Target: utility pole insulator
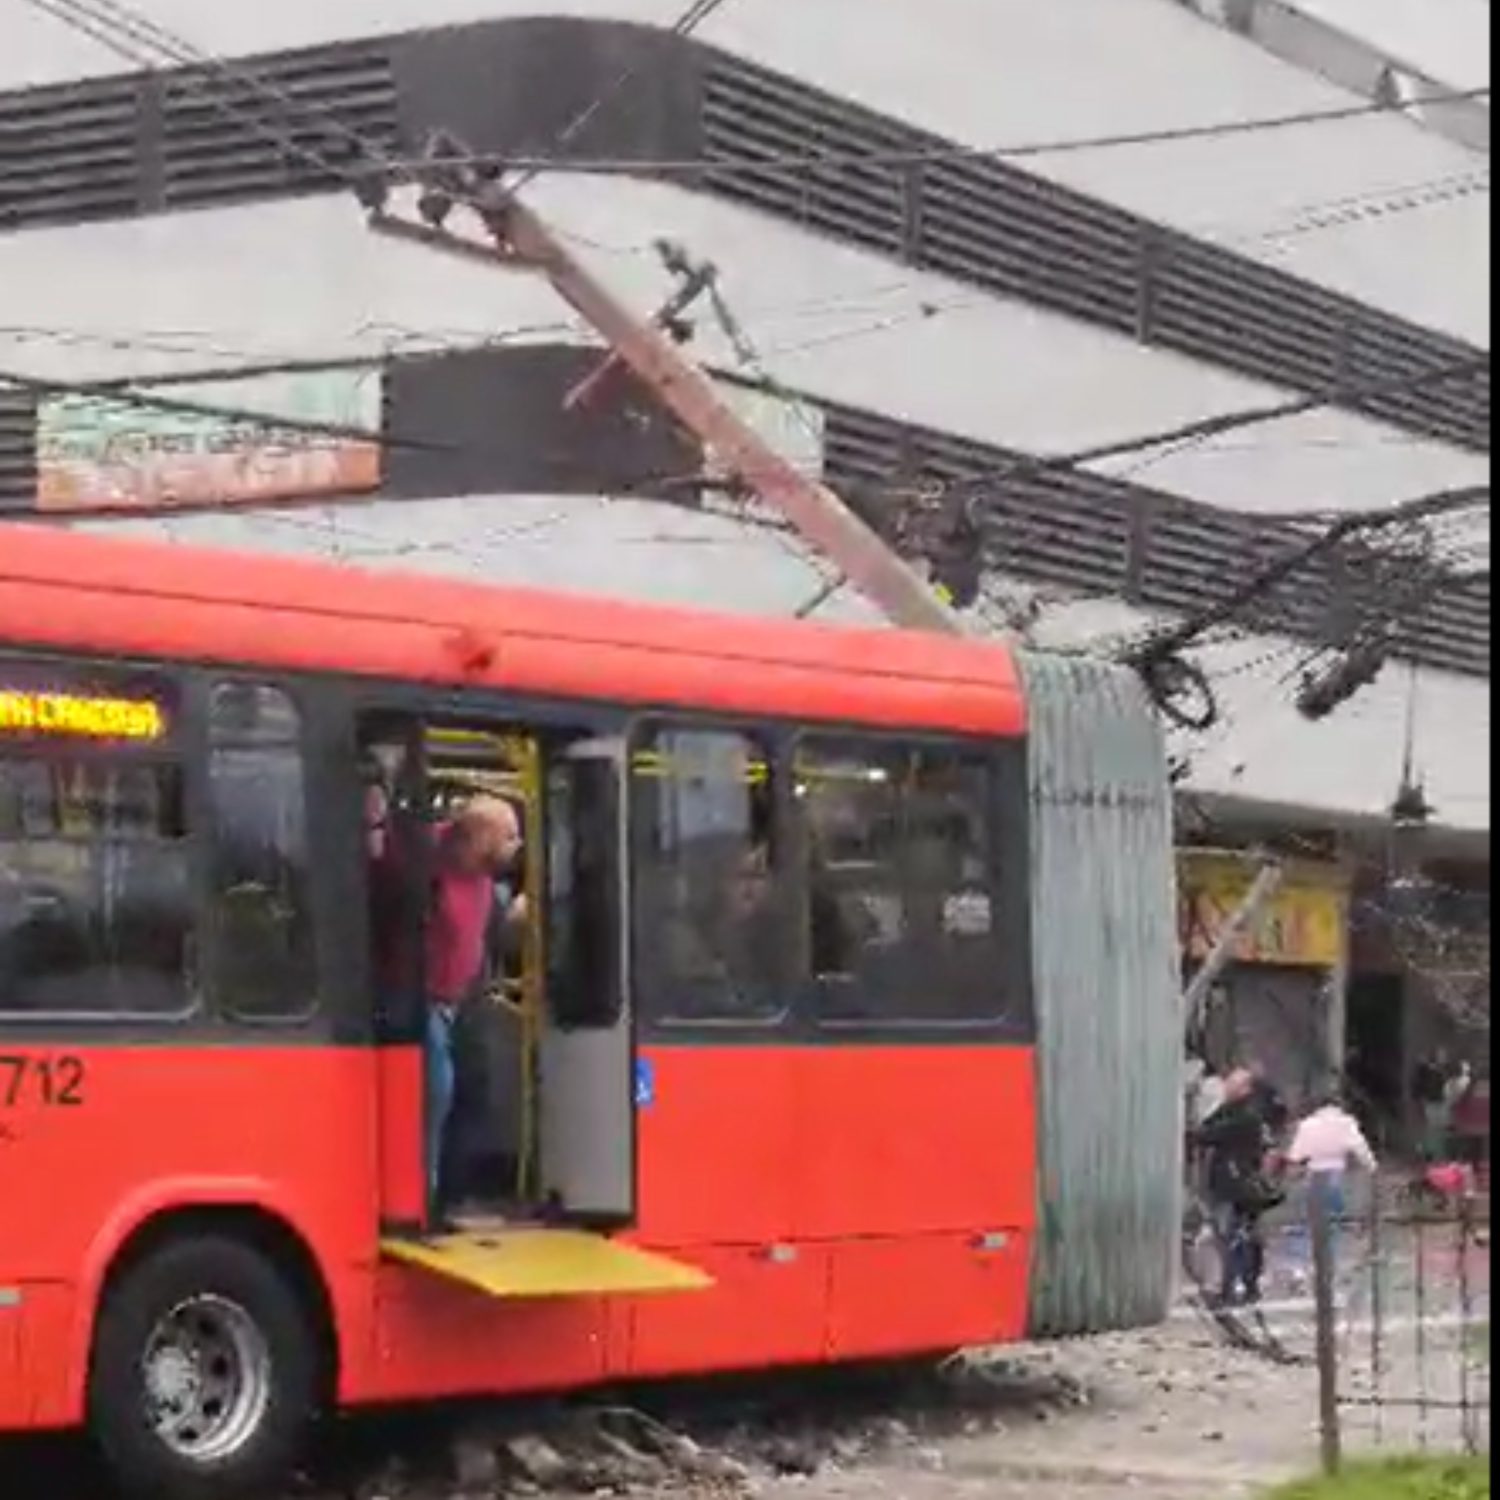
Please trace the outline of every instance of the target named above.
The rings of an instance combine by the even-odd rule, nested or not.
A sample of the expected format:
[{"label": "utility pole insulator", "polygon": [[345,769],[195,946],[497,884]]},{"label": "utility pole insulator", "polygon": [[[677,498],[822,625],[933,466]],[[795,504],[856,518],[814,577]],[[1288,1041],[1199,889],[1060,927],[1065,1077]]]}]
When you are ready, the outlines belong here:
[{"label": "utility pole insulator", "polygon": [[[717,277],[717,271],[711,264],[692,265],[663,256],[668,267],[680,281],[680,287],[655,315],[653,322],[678,346],[685,344],[692,330],[685,316],[703,294],[711,289]],[[565,396],[564,409],[572,413],[588,405],[615,373],[626,367],[626,360],[619,351],[611,351],[599,365]]]}]

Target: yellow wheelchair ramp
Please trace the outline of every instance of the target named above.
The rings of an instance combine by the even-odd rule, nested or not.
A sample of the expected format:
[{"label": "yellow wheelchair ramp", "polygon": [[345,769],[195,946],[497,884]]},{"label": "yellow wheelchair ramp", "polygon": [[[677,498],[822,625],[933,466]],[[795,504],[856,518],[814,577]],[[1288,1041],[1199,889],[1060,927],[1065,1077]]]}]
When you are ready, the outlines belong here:
[{"label": "yellow wheelchair ramp", "polygon": [[463,1232],[430,1239],[395,1239],[382,1242],[384,1258],[433,1274],[492,1298],[517,1300],[669,1293],[707,1290],[714,1284],[711,1278],[695,1268],[596,1234],[570,1230],[518,1228]]}]

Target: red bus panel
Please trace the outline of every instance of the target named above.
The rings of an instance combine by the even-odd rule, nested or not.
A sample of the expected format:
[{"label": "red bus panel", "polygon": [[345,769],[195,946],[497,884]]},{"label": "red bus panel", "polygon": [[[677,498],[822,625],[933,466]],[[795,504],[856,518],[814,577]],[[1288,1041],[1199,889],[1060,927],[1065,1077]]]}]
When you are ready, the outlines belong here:
[{"label": "red bus panel", "polygon": [[[369,1315],[348,1275],[357,1267],[372,1268],[376,1252],[377,1196],[374,1052],[313,1046],[262,1050],[253,1047],[121,1046],[59,1050],[7,1046],[3,1055],[31,1070],[77,1064],[76,1105],[47,1104],[42,1093],[23,1084],[19,1106],[6,1112],[8,1172],[22,1187],[0,1218],[0,1259],[4,1284],[23,1288],[27,1363],[31,1371],[68,1372],[60,1412],[47,1403],[51,1421],[77,1421],[94,1308],[111,1263],[129,1240],[158,1214],[196,1208],[252,1208],[267,1213],[303,1240],[320,1262],[352,1353],[368,1335]],[[65,1329],[43,1314],[47,1287],[67,1287],[72,1318]]]},{"label": "red bus panel", "polygon": [[953,1043],[934,1046],[870,1046],[851,1040],[796,1054],[797,1148],[790,1164],[796,1180],[796,1237],[811,1240],[935,1234],[977,1229],[1027,1232],[1034,1224],[1036,1151],[1034,1061],[1030,1049]]},{"label": "red bus panel", "polygon": [[655,1246],[677,1248],[708,1245],[765,1246],[794,1238],[798,1211],[795,1165],[800,1143],[797,1098],[797,1053],[785,1047],[715,1046],[650,1048],[644,1063],[654,1071],[652,1104],[640,1110],[640,1236]]},{"label": "red bus panel", "polygon": [[842,1362],[952,1352],[971,1347],[1017,1341],[1026,1337],[1031,1237],[1020,1233],[982,1238],[970,1234],[883,1240],[856,1240],[838,1245],[832,1256],[830,1335],[826,1358]]}]

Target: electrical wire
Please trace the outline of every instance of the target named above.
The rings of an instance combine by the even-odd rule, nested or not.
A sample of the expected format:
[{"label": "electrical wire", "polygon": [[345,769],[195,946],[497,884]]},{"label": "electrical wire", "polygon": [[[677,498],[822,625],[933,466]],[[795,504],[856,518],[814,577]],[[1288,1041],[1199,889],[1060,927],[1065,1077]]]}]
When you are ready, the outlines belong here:
[{"label": "electrical wire", "polygon": [[[397,325],[383,325],[416,347],[396,355],[390,342],[383,351],[336,356],[285,356],[221,347],[159,343],[147,335],[139,340],[104,335],[96,336],[65,330],[0,328],[0,339],[18,343],[54,341],[64,344],[92,344],[122,352],[164,353],[179,356],[205,352],[236,361],[231,365],[200,366],[138,375],[99,378],[76,384],[80,394],[85,388],[103,395],[118,390],[248,381],[277,375],[373,370],[395,359],[404,368],[420,367],[456,356],[504,351],[551,334],[576,333],[574,324],[559,321],[516,326],[496,333],[440,338],[441,330],[402,329]],[[380,332],[382,325],[369,325],[365,332]]]},{"label": "electrical wire", "polygon": [[[143,389],[243,381],[285,374],[372,370],[384,361],[375,354],[340,357],[281,358],[217,346],[206,351],[241,363],[82,382],[50,382],[55,389],[42,390],[43,378],[0,370],[0,383],[36,389],[38,394],[92,394],[142,406],[156,404]],[[1414,436],[1372,433],[1368,439],[1314,438],[1272,442],[1207,444],[1219,435],[1213,432],[1164,443],[1142,463],[1107,472],[1104,477],[1123,482],[1195,448],[1201,457],[1220,458],[1294,450],[1357,452],[1389,447],[1414,448],[1429,446],[1434,440]],[[562,321],[518,326],[498,334],[385,327],[417,345],[411,352],[385,354],[406,369],[454,357],[502,350],[551,333],[575,333],[574,325]],[[33,327],[0,329],[0,339],[93,343],[121,351],[179,354],[199,352],[199,346],[156,342],[192,335],[178,331],[144,332],[137,338]],[[844,331],[799,343],[767,346],[758,358],[785,356],[810,349],[834,346],[969,307],[982,299],[965,298],[951,303],[927,304],[915,315],[882,320],[877,326]],[[169,408],[291,431],[299,430],[295,419],[201,401],[184,401]],[[742,383],[784,399],[802,420],[808,408],[823,404],[766,375]],[[322,433],[402,446],[444,446],[371,430],[351,429]],[[1338,518],[1342,511],[1322,510],[1265,515],[1262,519],[1289,524],[1323,524]],[[638,476],[638,482],[686,480],[696,476],[683,472],[651,473]],[[818,303],[793,304],[789,316],[802,316],[801,308],[818,308]],[[1021,468],[1053,460],[1016,459]],[[1136,440],[1151,446],[1154,438]]]},{"label": "electrical wire", "polygon": [[949,491],[996,483],[1015,476],[1081,468],[1098,463],[1188,441],[1271,424],[1331,407],[1352,405],[1440,385],[1488,372],[1489,354],[1470,356],[1405,376],[1342,385],[1324,394],[1229,412],[1187,423],[1157,434],[1096,445],[1049,457],[1022,457],[942,486]]},{"label": "electrical wire", "polygon": [[[1354,396],[1357,400],[1406,390],[1422,384],[1446,382],[1488,365],[1488,355],[1461,361],[1411,376],[1358,388],[1346,387],[1334,395],[1222,414],[1189,425],[1063,455],[1047,456],[1017,456],[991,468],[968,473],[956,481],[934,481],[930,488],[935,499],[956,491],[972,493],[981,486],[997,484],[1021,474],[1075,469],[1111,457],[1147,452],[1201,435],[1211,436],[1316,410]],[[380,443],[389,448],[409,448],[432,452],[474,451],[392,427],[383,432],[343,424],[307,422],[237,407],[157,396],[120,382],[72,382],[48,380],[0,369],[0,385],[10,385],[45,396],[90,395],[148,409],[176,411],[259,425],[267,429]],[[705,483],[702,467],[694,469],[646,470],[620,479],[632,488]],[[1347,525],[1349,518],[1323,510],[1278,515],[1275,519],[1286,524]],[[891,485],[876,490],[890,495],[899,487]]]},{"label": "electrical wire", "polygon": [[[31,4],[80,29],[134,61],[144,61],[136,46],[153,47],[181,65],[206,67],[231,83],[248,82],[255,90],[305,115],[305,106],[264,82],[207,55],[130,9],[111,0],[95,0],[92,6],[79,0],[27,0]],[[308,148],[296,134],[265,123],[264,117],[236,108],[214,93],[210,97],[217,108],[330,174],[348,180],[350,174],[319,152]],[[338,424],[268,419],[265,414],[221,407],[216,414],[281,428],[406,446],[400,435],[370,432]],[[921,154],[923,160],[982,155],[1017,155],[1044,151],[1095,149],[1147,142],[1139,135],[1133,138],[1097,138],[1090,142],[1048,143],[1047,147],[1012,148],[1002,152],[947,151]],[[1310,118],[1283,117],[1273,121],[1239,122],[1170,134],[1172,139],[1200,138],[1256,130],[1282,129],[1313,122]],[[554,148],[565,149],[611,101],[633,81],[638,70],[631,70],[608,92],[595,101],[566,128]],[[1151,446],[1167,448],[1202,442],[1227,430],[1227,418],[1217,418],[1153,441]],[[752,357],[764,380],[771,380],[752,344],[722,302],[715,305],[728,337],[742,360]],[[726,0],[696,0],[673,29],[684,36],[721,7]],[[131,390],[115,391],[143,405],[210,415],[205,407]],[[1313,408],[1305,401],[1234,418],[1235,426],[1277,419]],[[349,142],[359,160],[380,160],[367,141],[324,111],[319,111]],[[1117,446],[1045,461],[1045,466],[1073,467],[1128,451]],[[58,384],[16,377],[9,382],[31,389],[57,392]],[[1339,113],[1346,117],[1390,111],[1384,106],[1344,112],[1320,112],[1318,119],[1325,121]],[[805,158],[804,166],[825,171],[832,163],[827,156]],[[534,179],[552,163],[534,162],[521,185]],[[769,164],[760,159],[743,167],[763,172]],[[917,164],[912,153],[901,154],[898,164]],[[737,170],[737,163],[713,163],[718,170]],[[859,164],[869,165],[874,158],[864,153]],[[791,163],[784,158],[773,165],[782,169]],[[1169,137],[1154,132],[1151,138],[1158,142]],[[639,162],[630,164],[634,171],[642,170]],[[1470,91],[1471,98],[1487,91]],[[1024,467],[1042,467],[1034,461]]]},{"label": "electrical wire", "polygon": [[1424,108],[1487,98],[1493,89],[1485,87],[1436,94],[1420,100],[1379,103],[1186,126],[988,146],[937,145],[900,150],[765,155],[756,157],[640,158],[560,158],[554,155],[476,154],[457,160],[404,161],[399,165],[481,165],[535,174],[550,172],[590,175],[625,175],[670,176],[795,174],[880,167],[907,168],[977,160],[1020,160],[1271,133],[1373,117],[1409,115]]},{"label": "electrical wire", "polygon": [[454,445],[431,442],[402,434],[350,424],[284,416],[224,403],[188,400],[147,392],[132,384],[115,381],[93,382],[72,382],[42,378],[0,368],[0,386],[7,386],[39,396],[94,399],[159,412],[219,419],[262,429],[269,433],[300,434],[372,444],[386,448],[433,452],[458,452]]},{"label": "electrical wire", "polygon": [[[937,300],[928,297],[909,310],[893,311],[860,328],[841,330],[792,344],[766,346],[767,355],[788,357],[857,341],[957,313],[995,307],[995,298],[968,294],[957,298]],[[1293,235],[1306,236],[1323,230],[1346,227],[1346,221],[1330,219],[1322,224],[1293,224],[1236,240],[1223,239],[1218,242],[1228,246],[1278,242]],[[1381,221],[1429,207],[1430,203],[1423,201],[1393,206],[1377,215]],[[923,290],[921,282],[912,280],[892,286],[885,295]],[[1415,444],[1425,440],[1415,438],[1397,438],[1398,442]],[[1350,200],[1329,200],[1330,207],[1334,208]]]},{"label": "electrical wire", "polygon": [[[190,69],[208,69],[227,82],[253,90],[305,118],[313,114],[344,139],[358,159],[390,170],[399,164],[325,108],[295,98],[251,70],[224,62],[118,0],[25,0],[29,3],[82,30],[135,62],[151,65],[136,49],[150,46],[172,61]],[[1440,103],[1449,98],[1479,98],[1490,91],[1483,88],[1401,104],[1366,105],[1344,110],[1307,112],[1248,122],[1235,122],[1162,133],[1149,133],[977,152],[957,147],[958,155],[1024,155],[1052,151],[1098,149],[1165,139],[1220,135],[1252,129],[1284,129],[1295,125],[1419,107],[1423,103]],[[296,135],[237,108],[212,92],[209,101],[249,127],[332,175],[352,182],[352,174],[305,145]],[[615,96],[639,76],[639,66],[628,71],[564,130],[559,140],[566,145]],[[688,35],[725,4],[728,0],[696,0],[671,29],[679,35]],[[515,191],[550,164],[538,161]],[[808,159],[826,166],[830,157]]]},{"label": "electrical wire", "polygon": [[[291,501],[256,507],[253,518],[257,530],[263,525],[288,529],[340,543],[347,538],[367,544],[362,551],[340,551],[340,555],[354,561],[391,561],[426,556],[452,556],[471,561],[476,547],[501,547],[577,520],[578,508],[567,504],[537,519],[495,530],[471,524],[462,541],[401,540],[350,524],[338,511],[337,502],[324,495],[315,502],[324,515],[292,513],[307,508],[304,502]],[[37,522],[71,524],[78,520],[165,522],[171,540],[180,541],[173,528],[208,515],[223,517],[223,507],[175,507],[160,512],[118,511],[107,514],[71,511],[64,515],[36,517]],[[402,508],[446,503],[443,498],[401,500]]]},{"label": "electrical wire", "polygon": [[[71,25],[82,25],[92,35],[138,62],[150,63],[136,50],[141,46],[153,47],[170,60],[187,67],[212,70],[219,78],[252,90],[303,117],[317,117],[339,134],[362,161],[390,170],[400,165],[325,108],[298,99],[248,69],[234,66],[206,52],[118,0],[24,0]],[[1251,129],[1269,129],[1416,107],[1417,101],[1401,105],[1365,105],[1344,110],[1307,112],[1262,120],[1187,128],[1188,136],[1214,136]],[[353,182],[358,176],[309,148],[292,134],[230,105],[211,92],[210,102],[336,177]],[[1002,153],[961,149],[962,155],[1039,154],[1044,150],[1086,150],[1162,139],[1160,132],[1050,143],[1048,147],[1007,147]],[[697,0],[672,28],[679,34],[689,34],[728,0]],[[628,87],[640,70],[629,70],[608,95]],[[110,25],[123,30],[126,44],[100,33]],[[1446,97],[1477,98],[1490,92],[1486,87]],[[564,130],[564,136],[581,128],[582,115]],[[532,180],[550,164],[540,163],[527,180]],[[471,165],[483,158],[467,157],[464,162]],[[583,114],[601,107],[598,99]],[[1442,102],[1437,96],[1427,102]]]},{"label": "electrical wire", "polygon": [[[17,344],[44,343],[183,357],[207,354],[237,363],[230,369],[152,374],[151,384],[277,372],[299,368],[328,369],[366,365],[378,357],[375,353],[340,356],[301,356],[224,344],[221,328],[137,328],[114,330],[35,324],[0,325],[0,341]],[[576,335],[583,326],[578,320],[558,319],[513,327],[497,333],[476,328],[450,328],[370,321],[353,330],[355,336],[381,340],[381,356],[417,359],[484,352],[554,335]],[[911,290],[915,283],[908,279],[863,291],[751,303],[752,313],[767,323],[788,324],[812,321],[843,312],[858,313],[878,301]],[[772,346],[769,353],[795,352],[811,344]],[[943,307],[972,306],[977,299],[968,298]],[[654,247],[643,247],[640,253],[655,255]],[[412,346],[412,354],[398,354],[404,346]]]},{"label": "electrical wire", "polygon": [[284,128],[252,110],[237,105],[198,72],[212,73],[219,81],[254,92],[286,109],[295,118],[319,118],[344,139],[356,156],[388,165],[379,149],[328,110],[310,101],[299,100],[249,69],[239,68],[198,48],[140,12],[115,0],[22,0],[26,4],[49,15],[105,46],[116,55],[146,71],[155,71],[163,59],[183,69],[177,78],[223,115],[331,177],[351,184],[356,178],[346,166],[340,166]]},{"label": "electrical wire", "polygon": [[[209,68],[227,82],[252,89],[305,116],[314,112],[368,160],[395,171],[449,165],[502,167],[523,174],[508,190],[514,193],[545,173],[656,175],[683,175],[825,171],[838,168],[909,167],[968,160],[1024,159],[1226,138],[1371,118],[1408,115],[1431,107],[1482,100],[1493,94],[1490,86],[1431,94],[1426,97],[1194,125],[991,146],[933,146],[903,150],[723,158],[656,159],[634,158],[567,159],[554,154],[574,141],[618,95],[641,77],[644,63],[628,69],[558,133],[550,153],[535,155],[472,153],[456,159],[390,157],[326,109],[292,97],[251,70],[208,53],[119,0],[23,0],[91,36],[128,60],[149,68],[154,63],[137,49],[148,46],[185,68]],[[671,34],[688,37],[730,0],[696,0],[670,29]],[[279,144],[339,177],[347,174],[289,134],[258,123]]]},{"label": "electrical wire", "polygon": [[1488,505],[1491,488],[1486,484],[1451,488],[1383,508],[1356,512],[1327,509],[1276,513],[1273,519],[1287,525],[1300,526],[1352,528],[1356,530],[1377,530],[1414,521],[1432,521]]},{"label": "electrical wire", "polygon": [[[1224,599],[1167,627],[1154,629],[1121,653],[1122,659],[1142,667],[1174,660],[1212,631],[1242,619],[1248,610],[1327,554],[1356,537],[1491,503],[1489,486],[1474,486],[1433,493],[1382,510],[1342,516],[1315,538],[1269,563]],[[1448,582],[1435,570],[1434,590]]]},{"label": "electrical wire", "polygon": [[[71,25],[93,26],[92,34],[119,50],[118,37],[111,41],[98,34],[113,24],[140,45],[152,46],[172,60],[190,67],[208,67],[232,83],[247,85],[287,107],[307,115],[308,106],[250,72],[210,55],[118,0],[24,0]],[[1299,414],[1333,403],[1326,399],[1309,398],[1275,407],[1198,422],[1150,441],[1147,446],[1156,447]],[[1192,129],[1191,135],[1238,133],[1247,128],[1277,129],[1340,117],[1345,118],[1415,107],[1420,100],[1404,104],[1384,104]],[[1381,382],[1356,390],[1346,388],[1333,399],[1343,401],[1408,390],[1487,367],[1488,356],[1394,382]],[[1045,460],[1022,461],[1021,466],[1074,467],[1137,450],[1135,444],[1102,446],[1079,453]],[[1144,137],[1102,137],[1038,147],[1007,148],[1005,154],[1065,149],[1096,149],[1106,145],[1140,144]],[[728,0],[696,0],[672,28],[679,34],[689,34]],[[366,156],[380,157],[367,140],[324,109],[315,111]],[[310,152],[285,132],[272,129],[272,138],[288,149],[301,152],[335,175],[347,175],[319,154]],[[1478,98],[1491,92],[1482,87],[1445,98]],[[245,115],[251,126],[264,129],[264,123]],[[1160,133],[1147,133],[1146,139],[1160,139]],[[1443,102],[1435,95],[1428,103]],[[628,87],[630,76],[619,87]]]},{"label": "electrical wire", "polygon": [[[507,194],[516,194],[553,169],[551,162],[586,131],[604,111],[644,75],[647,64],[641,61],[626,68],[613,83],[572,118],[553,139],[547,156],[521,166],[519,180],[506,186]],[[679,37],[689,37],[726,4],[729,0],[694,0],[670,28],[670,33]],[[465,165],[478,164],[480,158],[467,158]]]}]

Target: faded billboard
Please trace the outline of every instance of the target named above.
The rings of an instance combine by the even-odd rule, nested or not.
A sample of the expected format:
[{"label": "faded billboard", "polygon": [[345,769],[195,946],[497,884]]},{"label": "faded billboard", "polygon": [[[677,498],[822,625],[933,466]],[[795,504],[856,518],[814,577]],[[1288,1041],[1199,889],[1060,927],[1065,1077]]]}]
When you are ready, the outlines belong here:
[{"label": "faded billboard", "polygon": [[302,371],[157,386],[148,397],[98,392],[61,394],[43,399],[38,414],[37,507],[45,512],[153,510],[243,505],[307,497],[371,492],[382,484],[383,371],[367,368]]}]

